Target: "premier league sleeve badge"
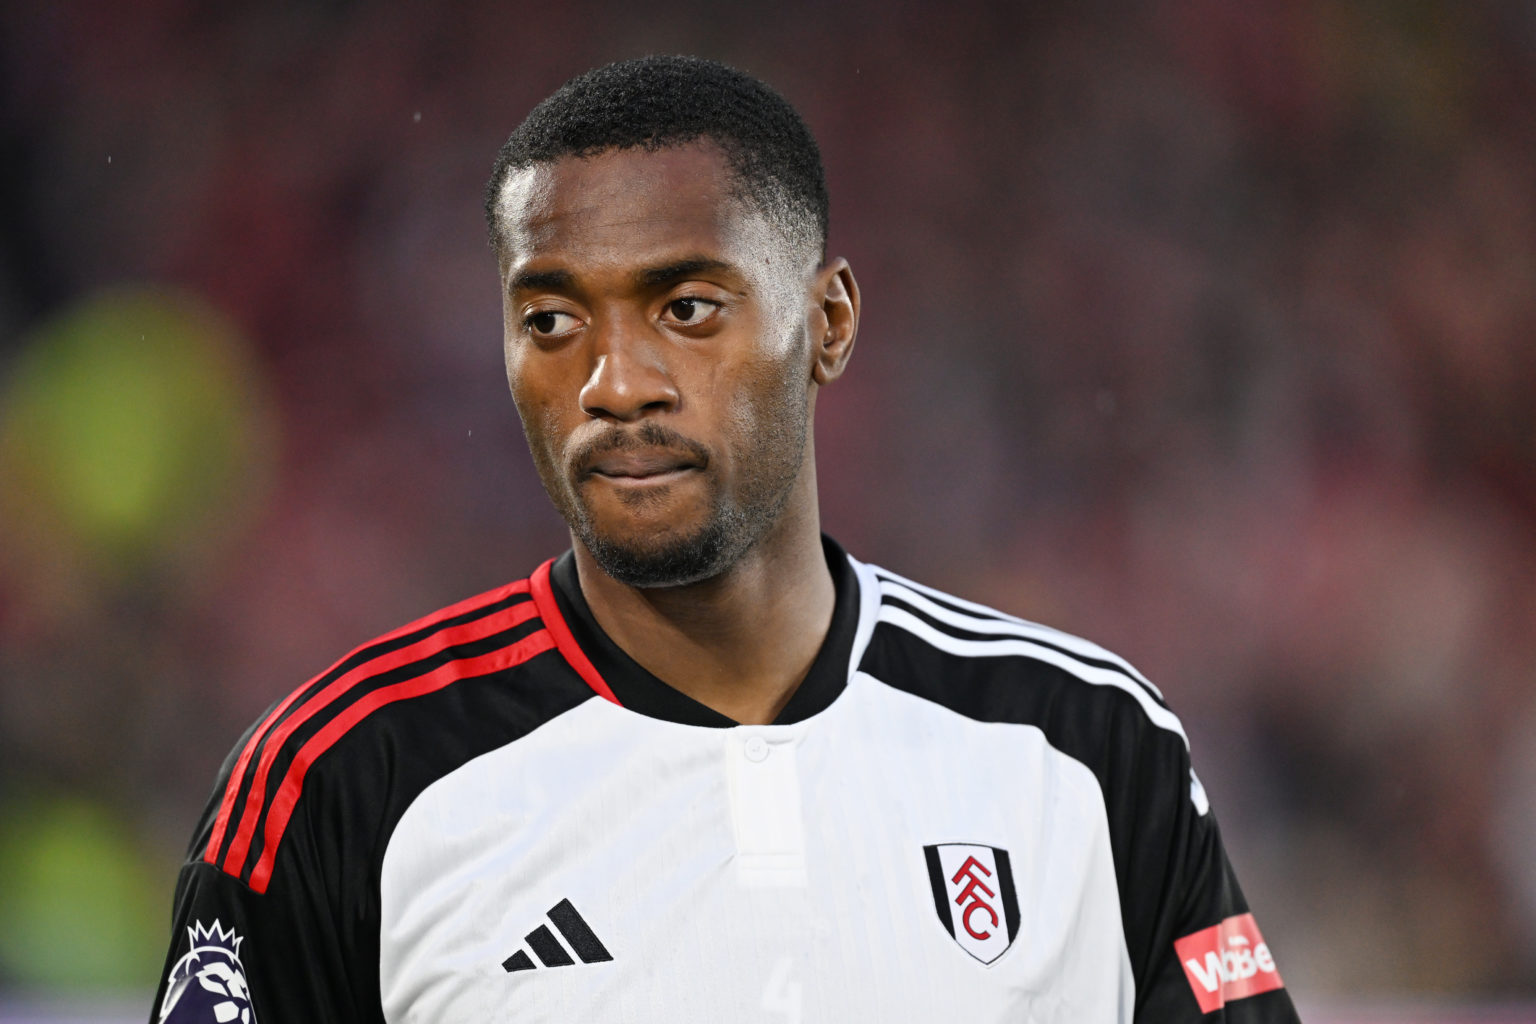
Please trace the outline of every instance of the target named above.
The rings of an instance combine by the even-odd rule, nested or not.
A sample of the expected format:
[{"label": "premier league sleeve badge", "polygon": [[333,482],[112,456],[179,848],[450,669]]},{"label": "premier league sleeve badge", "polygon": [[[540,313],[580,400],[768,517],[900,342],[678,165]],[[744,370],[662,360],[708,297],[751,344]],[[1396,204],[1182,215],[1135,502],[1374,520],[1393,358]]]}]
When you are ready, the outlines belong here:
[{"label": "premier league sleeve badge", "polygon": [[159,1024],[255,1024],[256,1019],[250,1003],[250,994],[239,950],[243,938],[215,920],[211,926],[198,922],[187,930],[191,949],[174,964],[168,977],[166,994],[159,1011]]}]

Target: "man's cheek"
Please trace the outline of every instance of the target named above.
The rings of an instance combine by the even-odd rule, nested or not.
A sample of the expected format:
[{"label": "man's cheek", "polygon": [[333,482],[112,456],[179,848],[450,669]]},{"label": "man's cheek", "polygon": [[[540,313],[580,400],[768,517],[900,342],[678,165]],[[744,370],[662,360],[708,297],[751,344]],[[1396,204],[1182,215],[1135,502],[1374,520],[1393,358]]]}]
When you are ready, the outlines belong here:
[{"label": "man's cheek", "polygon": [[559,446],[557,440],[556,420],[553,409],[546,403],[514,392],[514,400],[529,447],[537,458],[540,451],[555,451]]}]

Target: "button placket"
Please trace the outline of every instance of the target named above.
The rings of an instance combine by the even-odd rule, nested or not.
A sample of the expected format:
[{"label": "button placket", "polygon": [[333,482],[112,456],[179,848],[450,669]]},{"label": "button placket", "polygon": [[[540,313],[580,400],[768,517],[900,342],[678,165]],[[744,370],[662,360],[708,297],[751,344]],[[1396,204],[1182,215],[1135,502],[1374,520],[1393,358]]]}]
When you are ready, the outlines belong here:
[{"label": "button placket", "polygon": [[725,744],[725,757],[730,793],[738,875],[744,884],[759,886],[801,886],[805,885],[804,840],[796,736],[786,733],[767,734],[739,729],[730,731]]}]

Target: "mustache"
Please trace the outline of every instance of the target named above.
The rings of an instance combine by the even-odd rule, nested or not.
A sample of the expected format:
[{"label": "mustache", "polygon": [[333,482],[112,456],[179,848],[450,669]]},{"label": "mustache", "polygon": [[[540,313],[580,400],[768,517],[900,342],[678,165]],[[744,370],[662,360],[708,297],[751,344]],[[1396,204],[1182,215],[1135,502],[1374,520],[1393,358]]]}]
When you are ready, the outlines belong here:
[{"label": "mustache", "polygon": [[709,463],[709,450],[700,443],[653,421],[647,421],[632,429],[615,427],[584,441],[573,450],[570,460],[578,476],[584,476],[591,472],[593,464],[603,456],[618,452],[645,451],[652,452],[661,451],[680,456],[681,460],[703,467]]}]

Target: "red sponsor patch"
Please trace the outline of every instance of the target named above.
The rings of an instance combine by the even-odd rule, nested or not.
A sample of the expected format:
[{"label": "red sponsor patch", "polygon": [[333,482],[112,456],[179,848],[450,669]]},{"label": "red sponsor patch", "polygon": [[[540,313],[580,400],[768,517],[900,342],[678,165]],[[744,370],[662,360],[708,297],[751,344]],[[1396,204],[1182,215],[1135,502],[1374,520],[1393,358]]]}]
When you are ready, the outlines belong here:
[{"label": "red sponsor patch", "polygon": [[1233,1001],[1284,987],[1281,977],[1251,913],[1246,913],[1228,918],[1219,924],[1191,934],[1175,941],[1175,950],[1193,990],[1202,1013],[1209,1013]]}]

